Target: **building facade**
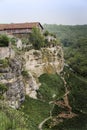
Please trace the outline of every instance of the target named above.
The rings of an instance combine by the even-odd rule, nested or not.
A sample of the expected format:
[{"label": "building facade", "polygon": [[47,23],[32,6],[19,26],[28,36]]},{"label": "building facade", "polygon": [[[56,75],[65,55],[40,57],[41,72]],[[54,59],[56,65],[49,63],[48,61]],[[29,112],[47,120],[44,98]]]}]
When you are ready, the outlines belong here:
[{"label": "building facade", "polygon": [[4,24],[0,24],[0,34],[4,34],[2,33],[9,34],[13,34],[11,35],[18,34],[26,34],[31,33],[31,32],[34,27],[39,28],[42,33],[43,29],[43,26],[38,22],[35,22],[31,23],[18,23]]}]

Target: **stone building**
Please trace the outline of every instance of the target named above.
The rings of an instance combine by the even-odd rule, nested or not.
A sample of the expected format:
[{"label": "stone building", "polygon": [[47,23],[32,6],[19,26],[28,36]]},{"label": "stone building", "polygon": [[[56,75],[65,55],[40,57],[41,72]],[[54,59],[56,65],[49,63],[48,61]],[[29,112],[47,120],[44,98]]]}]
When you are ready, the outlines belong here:
[{"label": "stone building", "polygon": [[42,33],[43,29],[43,26],[38,22],[33,22],[31,23],[18,23],[4,24],[0,24],[0,34],[4,34],[3,33],[14,35],[15,34],[26,34],[31,33],[32,29],[35,27],[40,29]]}]

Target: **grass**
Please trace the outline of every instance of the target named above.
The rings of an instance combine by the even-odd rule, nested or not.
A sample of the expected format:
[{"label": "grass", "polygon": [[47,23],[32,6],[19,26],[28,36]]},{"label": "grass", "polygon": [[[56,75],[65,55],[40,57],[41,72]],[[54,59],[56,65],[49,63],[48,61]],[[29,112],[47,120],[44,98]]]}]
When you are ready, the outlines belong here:
[{"label": "grass", "polygon": [[39,96],[40,99],[40,96],[43,100],[50,101],[58,98],[62,96],[65,92],[64,84],[62,79],[61,79],[59,75],[55,74],[43,74],[43,75],[39,77],[39,81],[40,81],[42,85],[40,87],[38,92]]},{"label": "grass", "polygon": [[21,108],[21,111],[30,117],[28,118],[33,122],[31,122],[34,126],[32,130],[34,130],[35,127],[38,127],[39,123],[49,116],[51,107],[48,103],[40,101],[41,100],[32,99],[27,96],[26,95],[26,99],[23,104]]},{"label": "grass", "polygon": [[11,126],[11,122],[4,112],[0,111],[0,130],[6,130]]},{"label": "grass", "polygon": [[[85,78],[81,78],[81,76],[77,75],[72,71],[68,70],[70,69],[65,67],[63,72],[62,73],[62,74],[67,82],[67,86],[69,91],[70,91],[69,97],[69,101],[71,106],[74,113],[78,114],[78,116],[70,119],[65,119],[64,122],[54,126],[55,127],[49,128],[51,122],[52,124],[52,120],[47,121],[44,126],[44,130],[87,130],[87,82]],[[65,111],[65,109],[63,110],[59,107],[55,105],[53,110],[52,113],[53,116],[56,116],[63,111]],[[50,82],[52,81],[50,80],[48,81]],[[47,82],[47,81],[45,82],[46,84]]]},{"label": "grass", "polygon": [[[65,91],[63,82],[61,78],[56,74],[50,74],[52,75],[47,74],[43,74],[43,75],[39,77],[39,81],[43,84],[40,87],[39,91],[38,92],[38,97],[37,101],[36,99],[29,98],[27,95],[26,98],[20,110],[21,111],[25,114],[28,115],[29,119],[31,122],[28,121],[27,123],[29,127],[32,123],[33,127],[31,130],[33,130],[37,128],[37,130],[38,130],[38,127],[39,123],[40,123],[46,118],[50,116],[50,110],[52,109],[53,105],[49,105],[49,101],[54,100],[54,98],[58,98],[59,96],[63,95]],[[53,98],[53,95],[56,95],[56,97],[54,96]]]},{"label": "grass", "polygon": [[[81,78],[81,76],[77,75],[75,75],[77,74],[72,72],[74,71],[70,71],[69,68],[65,67],[63,73],[63,77],[64,75],[66,82],[67,80],[67,86],[70,92],[69,97],[69,102],[72,108],[73,112],[77,114],[79,116],[69,119],[65,119],[63,123],[59,123],[61,124],[55,126],[51,129],[49,130],[59,130],[57,129],[62,130],[87,130],[87,83],[86,79]],[[54,116],[58,115],[59,111],[61,111],[58,106],[55,106],[53,110],[53,114]]]},{"label": "grass", "polygon": [[29,128],[32,126],[28,127],[26,122],[27,122],[28,119],[26,115],[24,115],[24,113],[17,110],[15,110],[0,102],[0,130],[18,130],[16,129],[23,130],[30,130],[28,129],[32,130]]}]

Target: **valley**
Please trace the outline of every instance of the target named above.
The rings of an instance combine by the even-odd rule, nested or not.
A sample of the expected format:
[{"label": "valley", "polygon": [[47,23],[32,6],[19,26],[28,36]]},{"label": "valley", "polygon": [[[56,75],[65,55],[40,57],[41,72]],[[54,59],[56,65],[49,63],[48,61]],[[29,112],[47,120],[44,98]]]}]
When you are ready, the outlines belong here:
[{"label": "valley", "polygon": [[[29,40],[29,45],[25,44],[22,49],[18,48],[15,43],[12,46],[5,48],[8,55],[4,54],[4,51],[0,51],[1,55],[0,62],[0,130],[87,130],[87,70],[87,62],[86,58],[87,54],[86,47],[87,49],[87,40],[86,35],[87,27],[86,25],[82,26],[71,27],[69,26],[45,25],[46,27],[45,29],[51,33],[53,32],[56,36],[58,38],[57,42],[53,41],[42,44],[39,46],[36,44],[31,45]],[[59,28],[56,30],[55,26]],[[15,38],[11,41],[16,40]],[[79,32],[78,30],[79,27]],[[39,37],[38,41],[39,42]]]}]

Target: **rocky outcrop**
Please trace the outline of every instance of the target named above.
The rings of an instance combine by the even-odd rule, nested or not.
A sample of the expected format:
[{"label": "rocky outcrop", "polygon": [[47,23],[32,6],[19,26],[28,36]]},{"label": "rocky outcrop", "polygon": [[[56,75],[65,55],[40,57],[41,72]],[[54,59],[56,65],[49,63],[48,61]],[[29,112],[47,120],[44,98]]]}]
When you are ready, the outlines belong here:
[{"label": "rocky outcrop", "polygon": [[3,65],[0,67],[0,84],[4,84],[7,88],[7,91],[3,94],[4,98],[4,99],[8,104],[10,106],[14,108],[18,108],[20,106],[21,102],[23,102],[25,98],[25,89],[23,81],[23,77],[21,75],[22,67],[22,63],[21,63],[22,61],[17,57],[18,58],[14,57],[14,59],[9,59],[8,65],[4,70]]},{"label": "rocky outcrop", "polygon": [[[4,98],[4,99],[9,105],[10,106],[14,108],[18,108],[23,101],[24,101],[25,97],[25,95],[27,95],[31,97],[36,99],[37,97],[37,91],[39,88],[40,84],[38,78],[41,75],[45,73],[60,73],[62,70],[64,65],[63,52],[61,47],[60,46],[57,46],[48,48],[43,48],[40,50],[35,50],[33,49],[27,52],[25,52],[24,56],[22,52],[20,55],[16,54],[16,52],[13,58],[11,57],[7,58],[8,62],[6,61],[6,64],[4,68],[3,64],[0,64],[0,84],[5,84],[6,88],[7,86],[7,91],[3,94]],[[22,73],[25,69],[26,70],[28,74],[28,76],[27,78],[22,75]],[[5,58],[4,59],[5,61]],[[7,64],[8,63],[8,66]]]},{"label": "rocky outcrop", "polygon": [[25,52],[25,58],[24,56],[25,62],[25,66],[26,70],[27,70],[33,74],[31,75],[38,77],[43,74],[46,73],[60,73],[62,70],[64,65],[63,52],[61,47],[59,46],[55,47],[57,46],[49,48],[44,48],[39,51],[37,50],[30,50],[29,52]]},{"label": "rocky outcrop", "polygon": [[26,51],[24,57],[25,61],[24,68],[27,70],[30,76],[29,80],[26,82],[25,86],[26,90],[26,94],[33,98],[37,98],[37,92],[36,92],[39,88],[40,84],[38,80],[38,77],[43,74],[46,73],[52,74],[55,73],[60,73],[63,69],[64,64],[63,53],[62,48],[60,46],[57,46],[48,48],[43,48],[40,50],[35,50],[33,49],[27,52]]},{"label": "rocky outcrop", "polygon": [[24,83],[25,83],[26,96],[27,95],[32,98],[37,99],[37,90],[39,89],[40,83],[36,81],[39,79],[35,80],[37,79],[33,77],[31,73],[29,73],[29,79],[27,81],[26,79]]},{"label": "rocky outcrop", "polygon": [[0,59],[6,58],[10,58],[8,57],[14,58],[15,54],[15,52],[13,51],[14,50],[9,47],[0,47]]}]

